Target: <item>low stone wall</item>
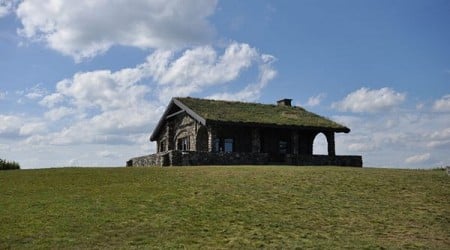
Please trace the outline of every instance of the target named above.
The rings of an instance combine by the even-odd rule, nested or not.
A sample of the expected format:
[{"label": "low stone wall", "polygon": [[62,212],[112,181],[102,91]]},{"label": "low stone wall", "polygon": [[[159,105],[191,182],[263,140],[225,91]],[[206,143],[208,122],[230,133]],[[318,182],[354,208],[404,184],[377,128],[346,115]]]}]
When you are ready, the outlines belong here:
[{"label": "low stone wall", "polygon": [[[206,152],[182,151],[174,150],[176,151],[171,151],[133,158],[127,161],[127,166],[184,166],[207,165],[263,165],[270,164],[269,159],[269,155],[266,153],[244,153]],[[285,162],[286,165],[322,165],[345,166],[362,167],[362,156],[348,156],[306,155],[286,155]]]},{"label": "low stone wall", "polygon": [[127,166],[179,166],[202,165],[260,165],[267,164],[268,160],[268,154],[264,153],[230,153],[220,152],[216,153],[206,152],[182,151],[174,150],[176,151],[171,151],[133,158],[127,161]]},{"label": "low stone wall", "polygon": [[154,154],[138,157],[133,158],[126,162],[126,166],[128,167],[135,166],[164,166],[168,165],[168,153],[157,153],[155,154]]},{"label": "low stone wall", "polygon": [[315,155],[286,155],[286,162],[288,165],[311,166],[319,165],[320,166],[342,166],[359,167],[363,167],[362,156],[349,155],[341,156],[316,155]]},{"label": "low stone wall", "polygon": [[207,152],[187,152],[173,151],[173,165],[181,165],[185,166],[194,165],[260,165],[267,164],[268,160],[268,154],[264,153],[237,153],[235,152],[231,153],[219,152],[215,153]]}]

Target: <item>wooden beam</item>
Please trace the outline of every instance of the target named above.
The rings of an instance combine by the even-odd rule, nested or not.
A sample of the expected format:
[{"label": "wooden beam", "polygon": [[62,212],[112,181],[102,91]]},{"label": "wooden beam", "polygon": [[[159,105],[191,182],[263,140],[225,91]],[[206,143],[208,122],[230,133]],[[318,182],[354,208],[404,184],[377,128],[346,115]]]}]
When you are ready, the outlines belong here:
[{"label": "wooden beam", "polygon": [[169,115],[167,115],[165,119],[167,120],[168,119],[178,115],[187,111],[183,110],[179,110],[181,111],[178,111]]}]

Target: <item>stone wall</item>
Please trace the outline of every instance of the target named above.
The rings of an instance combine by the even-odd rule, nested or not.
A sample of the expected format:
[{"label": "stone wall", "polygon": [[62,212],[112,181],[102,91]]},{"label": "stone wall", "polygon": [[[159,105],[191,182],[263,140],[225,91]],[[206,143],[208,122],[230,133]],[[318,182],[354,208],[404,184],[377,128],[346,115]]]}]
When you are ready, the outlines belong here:
[{"label": "stone wall", "polygon": [[296,155],[292,154],[290,155],[286,155],[286,163],[290,165],[301,165],[305,166],[312,165],[318,165],[339,166],[363,167],[362,156],[347,155],[343,156],[339,156],[317,155]]},{"label": "stone wall", "polygon": [[[206,165],[263,165],[270,164],[269,159],[269,155],[265,153],[248,152],[244,153],[208,152],[182,151],[175,150],[171,151],[133,158],[127,162],[127,166],[183,166]],[[338,156],[316,155],[309,156],[307,155],[295,155],[291,154],[286,156],[285,161],[285,165],[322,165],[343,166],[362,167],[362,156]]]},{"label": "stone wall", "polygon": [[171,151],[133,158],[127,161],[127,166],[140,166],[138,167],[147,166],[179,166],[202,165],[260,165],[267,164],[268,160],[268,154],[264,153],[232,153],[218,152],[214,153],[208,152],[182,151],[175,150]]},{"label": "stone wall", "polygon": [[157,153],[162,153],[173,150],[176,150],[180,148],[179,139],[184,138],[188,138],[189,144],[189,150],[205,151],[208,150],[207,140],[208,138],[206,127],[200,124],[185,113],[182,113],[167,120],[164,126],[161,130],[161,132],[157,140]]},{"label": "stone wall", "polygon": [[126,166],[128,167],[135,166],[165,166],[169,165],[168,153],[157,153],[155,154],[154,154],[138,157],[133,158],[126,162]]}]

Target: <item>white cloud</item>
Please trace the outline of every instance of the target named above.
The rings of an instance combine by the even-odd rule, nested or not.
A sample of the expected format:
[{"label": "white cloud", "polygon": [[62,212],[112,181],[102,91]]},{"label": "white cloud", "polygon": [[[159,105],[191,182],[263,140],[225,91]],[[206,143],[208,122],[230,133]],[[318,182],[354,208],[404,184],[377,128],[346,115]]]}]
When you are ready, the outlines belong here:
[{"label": "white cloud", "polygon": [[27,117],[20,115],[0,115],[0,138],[16,138],[29,136],[35,134],[43,133],[47,131],[47,127],[45,123],[35,118],[31,117]]},{"label": "white cloud", "polygon": [[20,129],[19,134],[22,136],[27,136],[42,133],[46,131],[47,130],[46,125],[44,122],[26,122]]},{"label": "white cloud", "polygon": [[1,18],[7,15],[12,11],[14,4],[17,1],[13,0],[0,0],[0,18]]},{"label": "white cloud", "polygon": [[[442,139],[440,140],[450,139],[450,127],[448,127],[440,131],[435,131],[433,132],[428,136],[432,139]],[[448,125],[450,126],[450,124]]]},{"label": "white cloud", "polygon": [[56,121],[68,116],[72,115],[76,113],[76,110],[72,108],[65,107],[63,106],[64,107],[53,108],[48,111],[44,114],[44,117],[52,121]]},{"label": "white cloud", "polygon": [[[225,84],[237,79],[244,71],[254,66],[258,67],[259,74],[257,83],[250,84],[243,90],[238,93],[234,93],[235,99],[244,99],[253,100],[258,98],[259,93],[265,85],[276,76],[276,71],[272,68],[271,63],[275,60],[273,56],[264,54],[259,54],[257,50],[244,43],[238,43],[234,42],[226,47],[222,55],[218,55],[215,49],[210,46],[204,46],[186,50],[179,58],[173,59],[173,53],[165,51],[157,51],[148,58],[146,64],[141,67],[147,68],[152,77],[158,83],[159,99],[164,103],[174,96],[186,96],[203,91],[205,88]],[[220,96],[225,100],[231,94],[224,93]]]},{"label": "white cloud", "polygon": [[435,101],[433,106],[433,110],[439,112],[450,112],[450,95],[445,95],[440,99]]},{"label": "white cloud", "polygon": [[104,158],[116,158],[117,154],[107,150],[103,150],[99,152],[97,152],[97,155]]},{"label": "white cloud", "polygon": [[103,70],[81,73],[77,73],[70,79],[65,79],[57,83],[57,93],[54,93],[43,99],[42,103],[51,105],[54,100],[58,101],[63,96],[66,100],[71,102],[73,106],[83,110],[91,108],[98,108],[104,111],[137,105],[150,90],[147,86],[136,83],[143,78],[142,72],[138,69],[130,69],[126,68],[116,72],[111,72],[107,70]]},{"label": "white cloud", "polygon": [[364,87],[360,89],[347,95],[342,101],[338,102],[332,104],[332,107],[337,109],[341,111],[362,112],[376,112],[390,109],[398,105],[404,101],[406,97],[406,94],[396,92],[389,88],[383,88],[376,90],[372,90]]},{"label": "white cloud", "polygon": [[423,163],[430,159],[431,154],[429,153],[423,153],[425,154],[420,154],[411,156],[405,159],[405,162],[408,163],[412,164]]},{"label": "white cloud", "polygon": [[39,104],[50,108],[55,106],[57,104],[63,101],[64,100],[64,96],[60,93],[53,93],[51,94],[46,96],[41,100],[40,100]]},{"label": "white cloud", "polygon": [[433,148],[444,148],[450,146],[450,126],[446,128],[441,130],[435,131],[426,135],[426,138],[428,142],[426,147]]},{"label": "white cloud", "polygon": [[45,96],[38,102],[49,109],[43,117],[51,121],[60,121],[64,118],[65,125],[44,136],[39,135],[30,137],[27,143],[32,144],[50,144],[54,145],[67,144],[130,144],[140,139],[136,136],[146,137],[151,131],[151,126],[157,122],[169,99],[174,96],[186,96],[229,83],[240,77],[243,72],[256,67],[259,72],[256,83],[250,84],[234,94],[235,98],[253,100],[258,97],[260,92],[277,73],[270,64],[274,61],[273,56],[262,54],[247,44],[234,43],[225,48],[222,53],[210,46],[202,46],[186,50],[177,57],[175,52],[159,50],[151,54],[145,62],[132,68],[125,68],[114,72],[107,70],[100,70],[88,72],[77,72],[73,77],[61,80],[56,85],[56,91]]},{"label": "white cloud", "polygon": [[159,83],[164,84],[168,84],[183,85],[187,82],[192,85],[205,85],[216,84],[230,81],[234,79],[239,75],[240,71],[251,66],[253,60],[255,60],[258,56],[258,52],[247,44],[243,43],[232,43],[227,47],[222,56],[218,57],[217,52],[210,46],[205,46],[187,50],[183,54],[183,55],[171,63],[170,66],[165,69],[164,72],[158,80]]},{"label": "white cloud", "polygon": [[268,83],[270,81],[275,77],[277,73],[275,69],[274,70],[271,64],[276,60],[273,56],[263,54],[260,58],[259,75],[259,79],[257,83],[247,85],[244,89],[234,93],[218,93],[207,97],[213,99],[225,100],[248,101],[254,101],[258,100],[260,96],[262,91]]},{"label": "white cloud", "polygon": [[432,151],[432,157],[422,163],[421,167],[439,166],[443,164],[442,162],[449,162],[448,147],[450,144],[450,129],[448,123],[450,114],[446,113],[424,112],[417,112],[414,106],[409,109],[403,109],[396,112],[384,112],[373,114],[361,114],[349,116],[335,116],[332,120],[342,123],[351,128],[352,131],[348,134],[337,134],[336,139],[336,149],[338,154],[362,154],[365,166],[411,167],[416,166],[412,159],[405,161],[405,159]]},{"label": "white cloud", "polygon": [[326,94],[322,93],[320,94],[319,94],[315,96],[310,97],[307,102],[306,105],[306,106],[313,107],[319,105],[320,105],[320,104],[326,96]]},{"label": "white cloud", "polygon": [[[139,68],[130,69],[126,68],[115,72],[105,71],[95,71],[75,74],[72,78],[65,79],[57,83],[56,92],[44,97],[41,102],[52,108],[45,113],[45,117],[52,121],[60,120],[65,117],[70,117],[70,123],[62,128],[51,133],[44,137],[35,137],[27,141],[32,144],[39,144],[46,143],[59,145],[64,144],[96,143],[103,144],[131,143],[132,134],[146,132],[148,127],[155,122],[160,111],[157,106],[146,100],[146,96],[151,89],[147,86],[138,83],[144,77]],[[57,107],[53,106],[55,100],[61,104]]]},{"label": "white cloud", "polygon": [[41,87],[42,84],[36,84],[36,85],[30,88],[25,90],[24,92],[24,96],[29,99],[33,100],[41,98],[47,94],[47,90]]},{"label": "white cloud", "polygon": [[22,117],[10,115],[1,115],[0,113],[0,135],[5,136],[17,136],[19,133],[21,127],[24,123],[24,119]]},{"label": "white cloud", "polygon": [[106,51],[111,47],[115,45],[131,46],[144,49],[165,48],[178,48],[202,43],[211,39],[214,34],[214,30],[207,18],[213,14],[217,4],[217,0],[193,0],[188,3],[182,0],[151,1],[145,0],[135,0],[131,5],[128,1],[114,0],[109,1],[91,0],[68,1],[64,0],[43,1],[39,0],[24,0],[19,5],[16,12],[23,26],[19,33],[27,38],[45,42],[49,47],[66,55],[70,55],[77,61],[97,55]]},{"label": "white cloud", "polygon": [[6,92],[5,90],[4,92],[0,90],[0,100],[4,100],[8,94],[7,90]]}]

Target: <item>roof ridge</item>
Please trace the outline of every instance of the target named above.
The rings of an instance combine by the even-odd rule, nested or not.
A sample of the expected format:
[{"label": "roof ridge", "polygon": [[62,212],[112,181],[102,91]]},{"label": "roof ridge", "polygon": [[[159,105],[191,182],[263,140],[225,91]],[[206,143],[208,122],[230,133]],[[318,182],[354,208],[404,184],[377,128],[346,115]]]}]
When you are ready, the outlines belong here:
[{"label": "roof ridge", "polygon": [[172,99],[179,99],[177,100],[184,99],[190,99],[202,101],[221,102],[230,103],[247,104],[260,105],[277,107],[292,108],[300,108],[306,111],[308,111],[306,109],[301,106],[281,106],[276,104],[268,103],[253,102],[241,101],[225,100],[211,99],[205,98],[201,98],[186,96],[188,97],[175,97]]}]

